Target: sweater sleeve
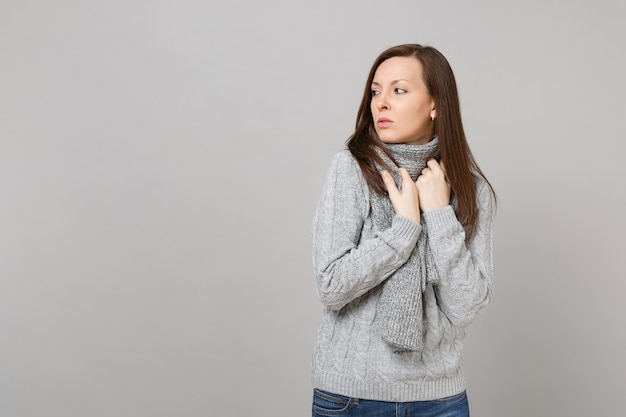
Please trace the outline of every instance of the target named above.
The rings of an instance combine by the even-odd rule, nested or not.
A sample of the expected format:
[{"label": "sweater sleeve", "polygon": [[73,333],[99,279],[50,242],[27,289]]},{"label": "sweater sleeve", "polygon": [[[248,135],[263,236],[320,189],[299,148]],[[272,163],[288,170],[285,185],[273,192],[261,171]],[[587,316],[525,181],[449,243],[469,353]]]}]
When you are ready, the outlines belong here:
[{"label": "sweater sleeve", "polygon": [[495,200],[492,192],[486,181],[481,181],[477,191],[478,215],[478,226],[474,235],[469,242],[465,242],[465,231],[456,216],[452,207],[448,206],[436,211],[423,213],[423,219],[428,228],[430,246],[439,276],[439,280],[435,286],[439,307],[453,325],[461,327],[467,326],[489,301],[492,290],[492,277],[493,273],[492,258],[493,222],[495,214]]},{"label": "sweater sleeve", "polygon": [[391,227],[367,239],[362,239],[361,234],[370,209],[369,204],[369,190],[357,162],[347,150],[335,155],[331,163],[314,218],[312,227],[313,247],[313,263],[317,284],[318,294],[322,304],[333,310],[339,310],[348,303],[364,294],[381,283],[403,264],[407,261],[422,229],[421,225],[405,217],[397,215],[393,218]]}]

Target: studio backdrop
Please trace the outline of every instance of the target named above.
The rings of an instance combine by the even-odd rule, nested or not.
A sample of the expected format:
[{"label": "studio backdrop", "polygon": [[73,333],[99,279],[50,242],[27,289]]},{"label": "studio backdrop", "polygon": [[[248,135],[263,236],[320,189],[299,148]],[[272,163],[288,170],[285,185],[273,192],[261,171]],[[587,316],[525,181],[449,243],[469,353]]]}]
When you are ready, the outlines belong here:
[{"label": "studio backdrop", "polygon": [[12,417],[307,416],[311,408],[310,361],[322,310],[316,294],[311,258],[310,225],[330,160],[351,134],[368,70],[379,52],[400,42],[436,46],[449,60],[456,75],[467,136],[477,161],[493,184],[499,199],[495,230],[495,288],[492,302],[469,328],[464,356],[471,413],[482,417],[571,416],[610,416],[620,414],[624,388],[626,339],[624,186],[625,6],[617,1],[347,1],[82,1],[2,0],[0,10],[0,416]]}]

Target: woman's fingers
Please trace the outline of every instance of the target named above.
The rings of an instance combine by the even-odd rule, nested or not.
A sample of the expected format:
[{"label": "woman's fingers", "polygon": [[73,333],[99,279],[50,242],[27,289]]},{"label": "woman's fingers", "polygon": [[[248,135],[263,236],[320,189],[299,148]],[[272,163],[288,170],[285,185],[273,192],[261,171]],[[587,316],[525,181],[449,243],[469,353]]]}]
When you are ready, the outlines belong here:
[{"label": "woman's fingers", "polygon": [[402,179],[402,184],[412,184],[413,182],[411,177],[407,170],[403,167],[400,168],[400,172]]},{"label": "woman's fingers", "polygon": [[385,170],[384,170],[382,171],[381,172],[381,176],[385,185],[390,196],[393,194],[397,194],[399,191],[397,187],[396,186],[395,182],[389,172]]},{"label": "woman's fingers", "polygon": [[406,169],[400,167],[400,173],[402,180],[400,187],[400,189],[397,187],[393,178],[387,171],[382,171],[381,176],[388,192],[390,200],[396,213],[419,223],[420,220],[418,190],[415,184],[412,180]]},{"label": "woman's fingers", "polygon": [[439,161],[439,165],[442,170],[443,170],[444,174],[446,174],[445,165],[443,161]]},{"label": "woman's fingers", "polygon": [[450,201],[450,187],[447,181],[444,168],[434,159],[430,159],[427,163],[427,167],[422,170],[421,174],[416,183],[416,185],[419,190],[419,198],[420,206],[423,211],[433,211],[444,207],[448,205]]}]

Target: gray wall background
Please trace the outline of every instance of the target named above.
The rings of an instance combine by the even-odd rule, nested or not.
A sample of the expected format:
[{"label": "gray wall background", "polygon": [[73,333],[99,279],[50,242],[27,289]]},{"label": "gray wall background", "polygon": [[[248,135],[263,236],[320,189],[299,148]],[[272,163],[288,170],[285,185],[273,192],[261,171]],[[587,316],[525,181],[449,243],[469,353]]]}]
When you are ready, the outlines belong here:
[{"label": "gray wall background", "polygon": [[477,159],[500,194],[495,253],[496,281],[494,301],[469,329],[465,358],[473,416],[606,416],[619,414],[623,404],[626,345],[624,188],[625,5],[615,1],[407,1],[229,2],[182,0],[131,1],[1,0],[0,4],[0,415],[14,417],[53,416],[310,416],[309,364],[321,311],[316,297],[310,258],[310,224],[330,158],[350,134],[369,66],[380,51],[397,43],[416,42],[435,46],[448,57],[457,76],[466,131]]}]

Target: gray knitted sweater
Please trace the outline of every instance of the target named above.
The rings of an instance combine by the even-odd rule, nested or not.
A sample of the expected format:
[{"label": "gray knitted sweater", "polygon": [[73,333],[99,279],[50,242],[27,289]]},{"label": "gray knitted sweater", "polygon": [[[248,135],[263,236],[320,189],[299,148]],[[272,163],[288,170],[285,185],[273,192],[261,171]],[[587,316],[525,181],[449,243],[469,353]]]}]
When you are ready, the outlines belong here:
[{"label": "gray knitted sweater", "polygon": [[[315,388],[355,398],[397,402],[431,400],[457,394],[466,389],[461,357],[464,329],[488,302],[492,287],[492,226],[495,209],[494,197],[487,183],[479,176],[475,177],[479,215],[478,229],[469,242],[465,242],[465,233],[451,206],[423,214],[421,220],[429,228],[428,243],[433,255],[439,279],[436,283],[427,285],[423,293],[425,330],[423,351],[396,353],[382,340],[374,323],[383,282],[407,260],[423,227],[403,216],[393,214],[392,226],[385,230],[377,230],[370,213],[370,192],[358,164],[349,151],[345,150],[334,155],[313,222],[313,262],[319,297],[324,307],[312,364],[312,383]],[[411,165],[411,161],[393,153],[401,166]]]}]

